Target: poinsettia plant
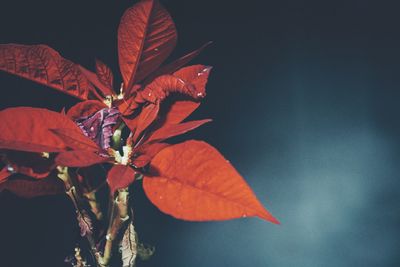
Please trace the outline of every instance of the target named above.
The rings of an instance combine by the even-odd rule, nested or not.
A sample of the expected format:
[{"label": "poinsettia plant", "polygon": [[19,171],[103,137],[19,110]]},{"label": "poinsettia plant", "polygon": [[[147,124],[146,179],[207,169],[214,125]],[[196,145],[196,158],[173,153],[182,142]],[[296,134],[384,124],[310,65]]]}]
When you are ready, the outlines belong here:
[{"label": "poinsettia plant", "polygon": [[[191,140],[176,144],[168,144],[165,140],[190,131],[210,121],[209,119],[192,121],[184,121],[197,108],[206,94],[205,87],[212,67],[201,65],[183,66],[200,53],[206,45],[166,65],[162,64],[175,47],[177,39],[176,28],[170,15],[157,0],[142,0],[126,10],[121,20],[118,31],[118,56],[122,80],[119,91],[115,90],[113,74],[110,68],[99,60],[95,62],[95,73],[64,58],[56,51],[45,45],[0,44],[0,69],[4,71],[45,85],[82,100],[67,111],[57,112],[41,108],[27,107],[10,108],[0,111],[0,151],[3,167],[0,173],[0,190],[8,190],[22,197],[67,193],[75,205],[83,242],[77,249],[71,263],[76,266],[84,266],[91,262],[97,266],[109,266],[113,264],[125,266],[134,266],[137,255],[145,259],[153,250],[139,243],[133,222],[133,210],[129,199],[130,187],[142,182],[144,191],[151,202],[163,212],[176,218],[191,221],[225,220],[250,216],[256,216],[274,223],[279,223],[261,204],[245,181],[234,168],[215,148],[203,141]],[[110,201],[107,209],[101,204],[104,197]],[[89,254],[82,253],[83,245],[88,244]],[[100,165],[103,175],[96,170]]]}]

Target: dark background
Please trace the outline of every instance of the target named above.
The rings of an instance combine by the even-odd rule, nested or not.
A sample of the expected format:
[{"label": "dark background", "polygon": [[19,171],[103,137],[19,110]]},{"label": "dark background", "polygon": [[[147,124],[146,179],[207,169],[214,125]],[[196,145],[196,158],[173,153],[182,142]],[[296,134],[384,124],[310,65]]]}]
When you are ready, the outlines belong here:
[{"label": "dark background", "polygon": [[[214,122],[186,136],[207,141],[219,149],[241,172],[263,203],[283,224],[278,226],[253,218],[222,222],[193,223],[180,221],[162,214],[150,204],[139,188],[135,200],[137,228],[143,241],[156,246],[156,253],[150,261],[139,266],[209,267],[232,266],[236,267],[391,266],[400,266],[400,202],[399,158],[400,66],[400,46],[398,6],[387,1],[220,1],[204,0],[200,1],[164,0],[164,4],[173,16],[179,32],[179,42],[172,59],[190,51],[211,39],[215,43],[193,62],[215,66],[208,84],[207,98],[192,118],[213,118]],[[2,1],[0,11],[0,43],[48,44],[65,57],[92,69],[95,56],[110,65],[119,81],[116,42],[116,31],[120,16],[133,1],[95,1],[91,0],[45,1]],[[0,197],[0,266],[63,266],[63,258],[72,251],[77,230],[73,207],[65,196],[24,200],[3,193]],[[0,72],[1,108],[21,105],[47,107],[58,111],[75,103],[74,99],[49,88]]]}]

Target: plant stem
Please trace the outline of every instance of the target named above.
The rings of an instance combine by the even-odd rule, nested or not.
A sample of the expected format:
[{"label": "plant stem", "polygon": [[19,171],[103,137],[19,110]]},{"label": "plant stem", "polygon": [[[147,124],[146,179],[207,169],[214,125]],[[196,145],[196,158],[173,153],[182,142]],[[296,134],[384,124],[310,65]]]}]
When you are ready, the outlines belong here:
[{"label": "plant stem", "polygon": [[114,242],[118,235],[120,230],[125,223],[129,221],[128,208],[128,199],[129,193],[127,188],[118,190],[118,195],[113,201],[112,206],[112,210],[110,216],[110,223],[107,232],[106,238],[106,242],[103,256],[99,258],[99,262],[102,267],[108,266],[111,258],[113,249],[116,243]]},{"label": "plant stem", "polygon": [[[58,177],[64,182],[66,190],[66,194],[69,196],[73,203],[76,210],[76,212],[82,219],[83,221],[85,217],[82,206],[82,198],[80,197],[80,193],[77,189],[78,185],[79,186],[69,174],[68,169],[67,167],[56,167],[59,172]],[[85,236],[90,246],[90,251],[95,262],[96,266],[100,266],[97,260],[97,255],[99,254],[96,248],[94,239],[91,233],[90,232],[86,232]],[[89,226],[89,222],[84,222],[87,223]]]}]

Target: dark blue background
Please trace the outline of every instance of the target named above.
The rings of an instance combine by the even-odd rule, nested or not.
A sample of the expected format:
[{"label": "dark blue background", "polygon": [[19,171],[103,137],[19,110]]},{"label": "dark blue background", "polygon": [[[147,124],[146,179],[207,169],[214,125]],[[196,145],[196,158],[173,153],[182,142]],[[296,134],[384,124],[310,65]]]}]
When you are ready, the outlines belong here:
[{"label": "dark blue background", "polygon": [[[260,200],[283,224],[278,226],[253,218],[222,222],[192,223],[179,221],[162,214],[147,201],[139,188],[135,200],[137,228],[144,242],[156,245],[157,252],[151,261],[138,266],[210,267],[231,266],[238,267],[399,266],[400,262],[400,207],[399,152],[400,130],[398,116],[400,112],[400,39],[398,6],[388,1],[214,1],[210,0],[194,1],[164,0],[164,4],[173,16],[179,32],[179,44],[172,57],[177,57],[198,47],[210,39],[215,43],[193,62],[215,66],[209,81],[207,98],[192,118],[212,117],[214,122],[185,137],[206,140],[216,147],[237,167],[257,194]],[[120,16],[133,1],[77,1],[2,1],[0,12],[0,43],[48,44],[67,58],[92,69],[95,56],[110,65],[119,80],[116,44],[116,31]],[[64,257],[71,252],[77,230],[73,208],[66,197],[39,198],[27,201],[3,193],[0,197],[0,257],[2,266],[62,266]],[[75,103],[73,99],[35,83],[0,73],[1,108],[24,105],[48,107],[58,111]]]}]

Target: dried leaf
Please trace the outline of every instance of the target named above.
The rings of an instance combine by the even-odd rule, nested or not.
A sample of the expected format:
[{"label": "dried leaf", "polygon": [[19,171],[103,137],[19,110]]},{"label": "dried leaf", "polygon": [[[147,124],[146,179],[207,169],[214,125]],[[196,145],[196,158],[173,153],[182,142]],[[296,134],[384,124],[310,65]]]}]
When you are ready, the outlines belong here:
[{"label": "dried leaf", "polygon": [[114,165],[110,170],[108,173],[107,178],[107,182],[110,188],[111,192],[115,192],[119,189],[128,187],[130,184],[134,182],[136,173],[131,167],[124,165]]},{"label": "dried leaf", "polygon": [[147,196],[160,210],[177,218],[192,221],[225,220],[244,217],[256,216],[274,223],[279,223],[261,204],[245,181],[221,154],[215,148],[204,142],[192,140],[165,148],[154,157],[151,163],[151,170],[155,173],[154,177],[144,176],[143,186]]},{"label": "dried leaf", "polygon": [[122,265],[124,267],[134,267],[135,265],[136,258],[138,251],[138,246],[137,235],[135,231],[133,223],[131,222],[125,231],[120,246]]},{"label": "dried leaf", "polygon": [[164,9],[158,1],[154,0],[143,0],[126,10],[121,19],[118,31],[118,53],[121,72],[127,95],[128,97],[133,84],[140,81],[157,68],[168,56],[176,45],[177,35],[174,23],[168,12]]},{"label": "dried leaf", "polygon": [[157,130],[153,133],[150,136],[147,140],[147,142],[163,140],[179,135],[183,134],[196,128],[206,123],[211,121],[211,119],[206,119],[204,120],[193,121],[177,124],[168,124],[164,126]]},{"label": "dried leaf", "polygon": [[77,125],[66,116],[59,113],[44,109],[39,108],[21,107],[10,108],[0,111],[0,148],[14,150],[18,150],[32,152],[57,152],[65,150],[68,148],[68,142],[64,142],[64,140],[52,132],[50,129],[59,128],[68,129],[69,134],[77,135],[81,135],[84,137]]},{"label": "dried leaf", "polygon": [[43,45],[32,45],[6,44],[0,44],[0,69],[7,72],[39,83],[56,89],[62,92],[78,98],[84,100],[95,97],[96,91],[87,79],[82,73],[78,66],[72,62],[61,57],[59,53],[47,46]]},{"label": "dried leaf", "polygon": [[110,160],[106,157],[103,157],[97,154],[90,151],[80,150],[79,151],[75,150],[74,151],[70,151],[62,152],[57,155],[55,159],[56,164],[60,166],[73,167],[86,167],[97,164],[104,163]]},{"label": "dried leaf", "polygon": [[77,214],[77,218],[80,229],[80,235],[83,237],[87,235],[91,235],[93,232],[92,220],[86,211],[82,209]]}]

